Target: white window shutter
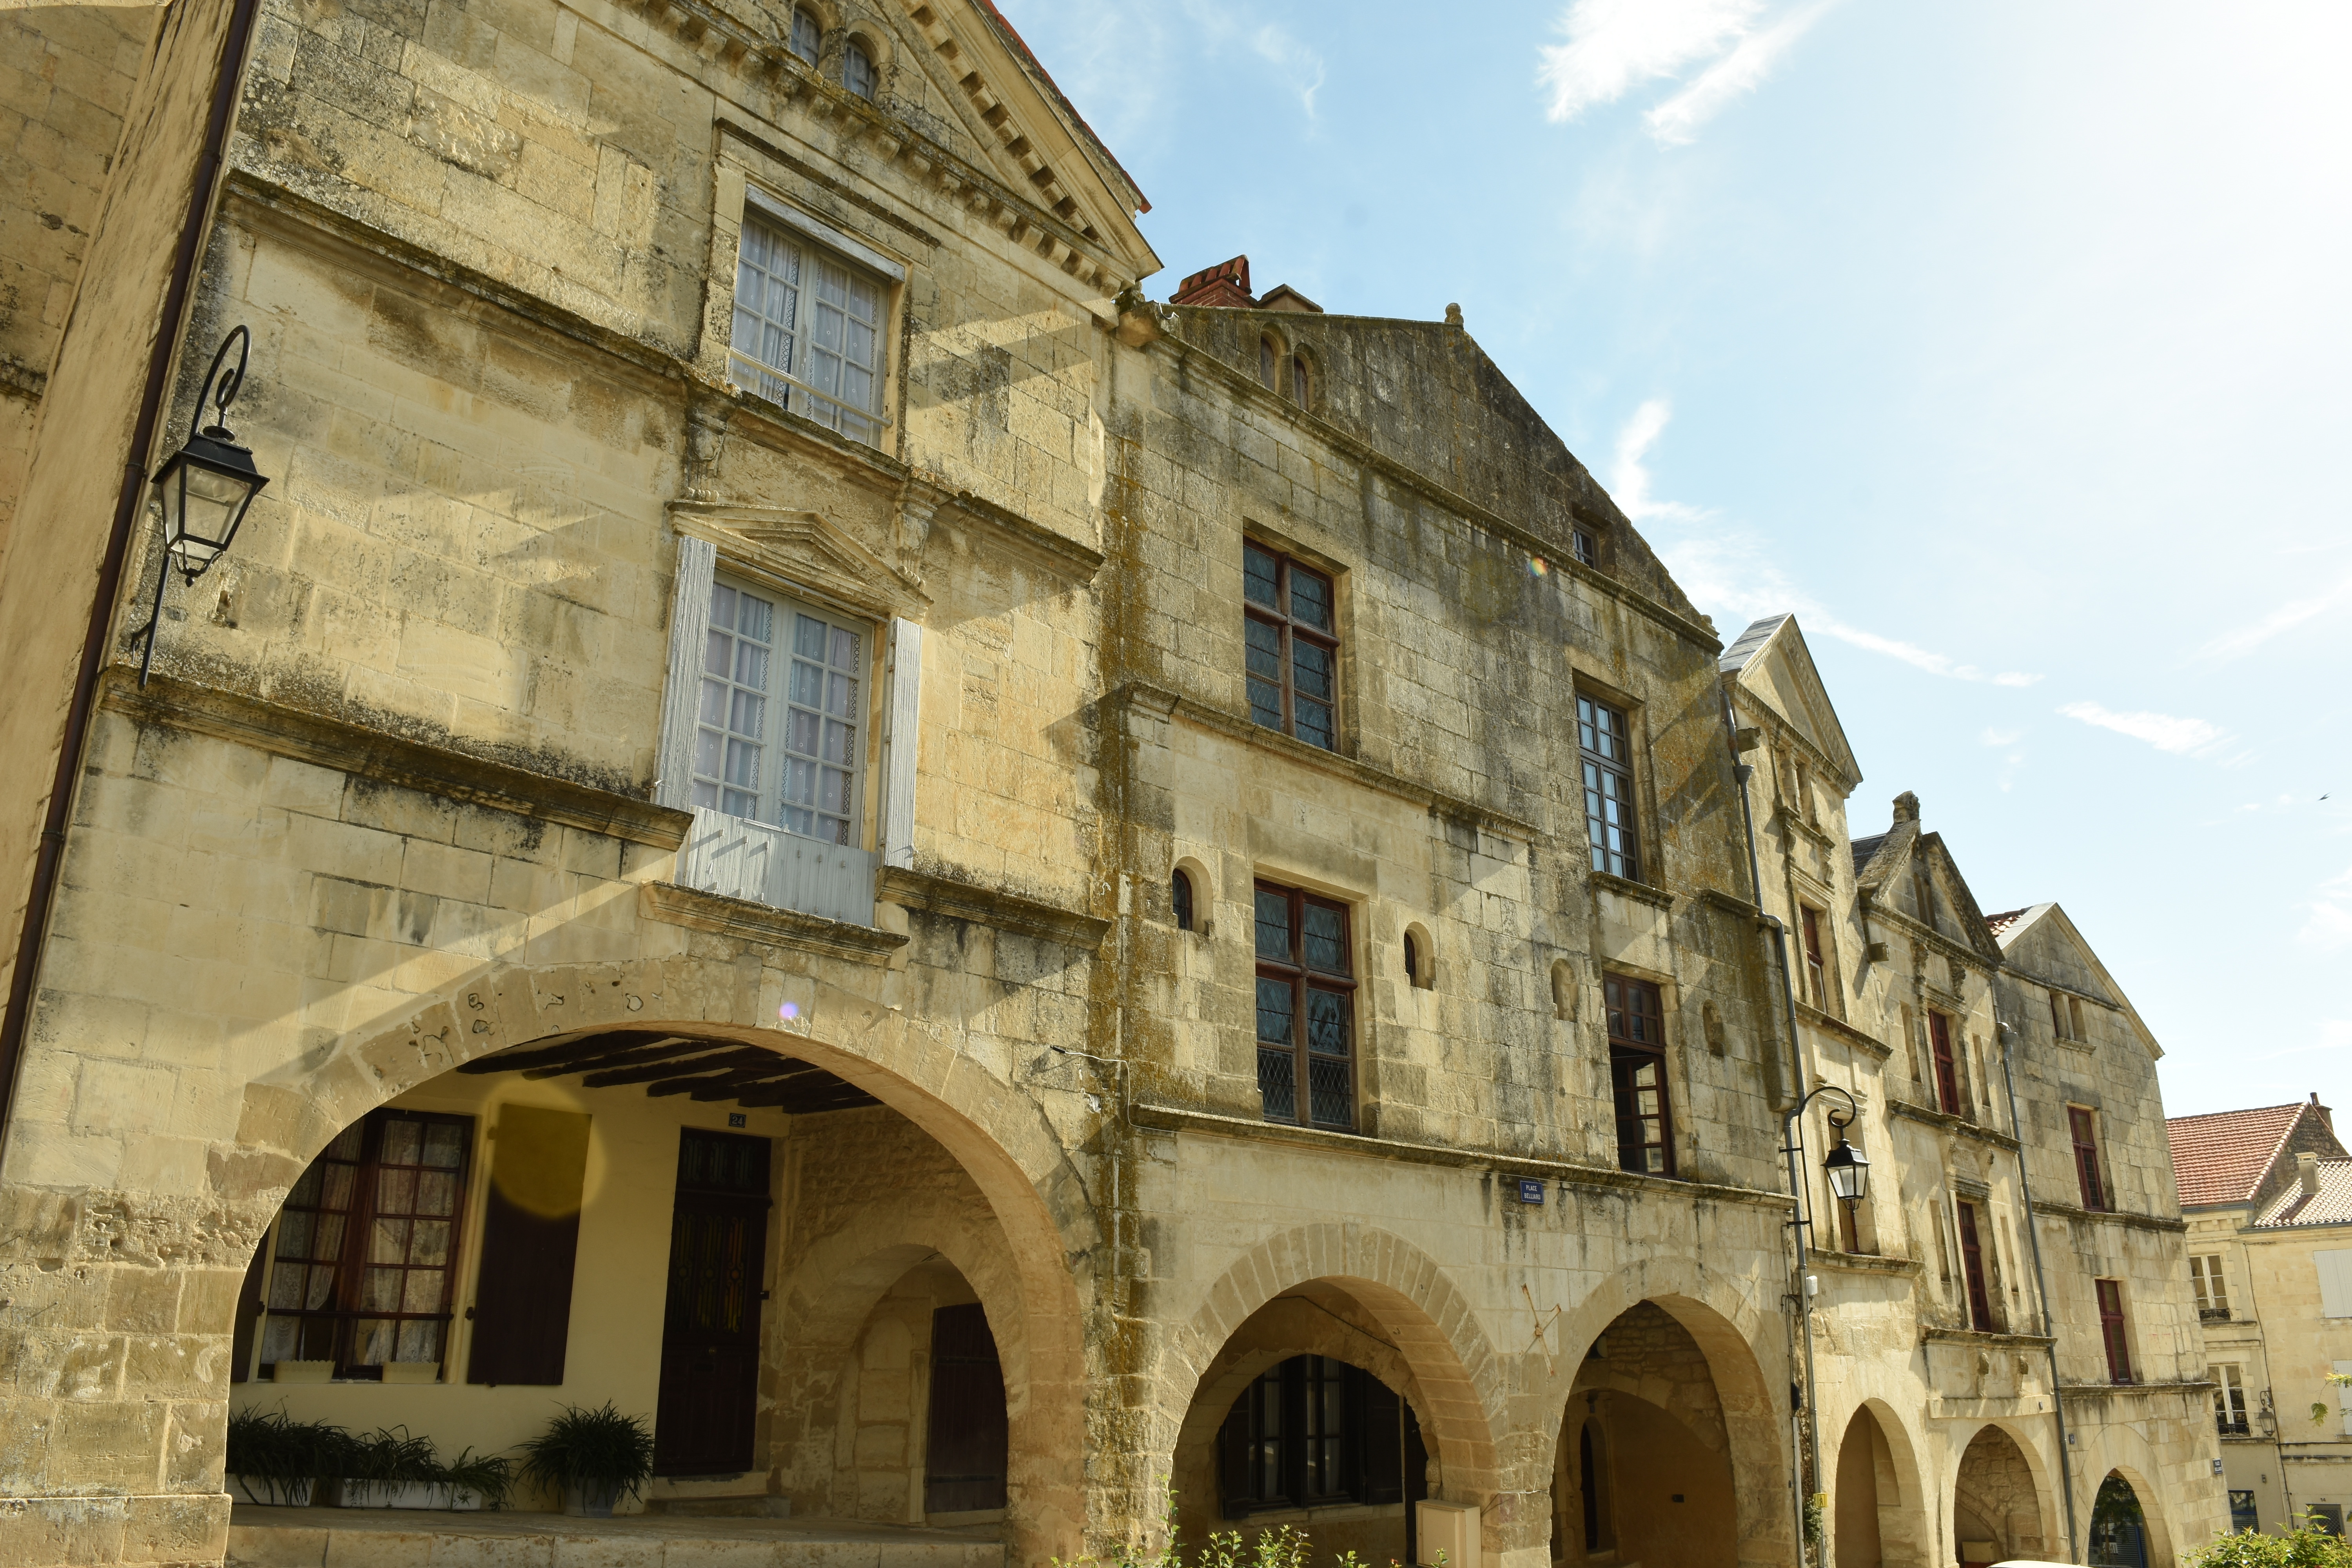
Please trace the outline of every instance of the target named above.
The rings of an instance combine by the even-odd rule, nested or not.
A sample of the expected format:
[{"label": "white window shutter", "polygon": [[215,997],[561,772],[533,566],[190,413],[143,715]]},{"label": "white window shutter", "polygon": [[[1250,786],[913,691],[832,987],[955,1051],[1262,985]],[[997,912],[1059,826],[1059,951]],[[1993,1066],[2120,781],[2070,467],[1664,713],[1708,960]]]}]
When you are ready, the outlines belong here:
[{"label": "white window shutter", "polygon": [[906,618],[894,618],[887,628],[887,704],[880,795],[881,816],[879,841],[883,866],[912,867],[918,752],[922,627]]},{"label": "white window shutter", "polygon": [[2352,1248],[2316,1250],[2313,1256],[2319,1278],[2322,1316],[2331,1318],[2352,1318]]},{"label": "white window shutter", "polygon": [[681,533],[678,541],[670,617],[667,679],[665,682],[656,786],[656,803],[682,810],[691,807],[693,763],[704,648],[708,637],[716,560],[715,546],[706,541]]}]

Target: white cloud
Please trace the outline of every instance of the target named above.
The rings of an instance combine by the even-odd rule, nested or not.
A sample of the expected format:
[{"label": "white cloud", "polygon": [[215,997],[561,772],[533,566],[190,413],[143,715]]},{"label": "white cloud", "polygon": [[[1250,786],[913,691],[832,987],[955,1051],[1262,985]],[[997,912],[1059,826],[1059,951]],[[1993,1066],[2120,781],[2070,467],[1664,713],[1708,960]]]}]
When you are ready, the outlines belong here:
[{"label": "white cloud", "polygon": [[1290,89],[1297,95],[1309,120],[1316,118],[1315,98],[1326,79],[1326,66],[1321,55],[1275,25],[1269,24],[1259,27],[1250,39],[1251,48],[1262,58],[1279,68],[1288,79]]},{"label": "white cloud", "polygon": [[2118,712],[2090,701],[2076,701],[2058,708],[2059,714],[2142,741],[2169,754],[2200,756],[2213,752],[2229,740],[2228,732],[2200,719],[2177,717],[2150,711]]},{"label": "white cloud", "polygon": [[1743,37],[1734,48],[1671,97],[1648,111],[1643,118],[1653,135],[1664,144],[1687,144],[1706,121],[1735,100],[1759,88],[1787,52],[1826,13],[1834,0],[1818,0]]},{"label": "white cloud", "polygon": [[1987,746],[1998,748],[2012,745],[2023,737],[2024,731],[2021,730],[2003,731],[1988,726],[1980,734],[1980,742]]},{"label": "white cloud", "polygon": [[2275,637],[2338,607],[2352,607],[2352,577],[2316,595],[2286,603],[2256,622],[2223,634],[2209,641],[2199,650],[2200,658],[2219,662],[2242,657]]},{"label": "white cloud", "polygon": [[2305,907],[2307,918],[2296,939],[2302,945],[2326,952],[2352,946],[2352,867],[2319,886]]},{"label": "white cloud", "polygon": [[1650,81],[1679,77],[1687,68],[1707,61],[1705,69],[1643,117],[1654,139],[1668,145],[1687,143],[1704,123],[1733,100],[1755,89],[1836,0],[1816,0],[1759,23],[1760,0],[1571,0],[1557,25],[1566,42],[1539,47],[1538,80],[1551,93],[1547,116],[1555,122],[1571,121],[1591,108],[1614,101]]},{"label": "white cloud", "polygon": [[1672,416],[1672,403],[1666,398],[1652,398],[1640,405],[1621,429],[1614,444],[1612,468],[1609,488],[1612,499],[1628,517],[1637,521],[1654,518],[1696,520],[1706,514],[1701,510],[1680,503],[1658,500],[1651,493],[1652,479],[1644,461]]}]

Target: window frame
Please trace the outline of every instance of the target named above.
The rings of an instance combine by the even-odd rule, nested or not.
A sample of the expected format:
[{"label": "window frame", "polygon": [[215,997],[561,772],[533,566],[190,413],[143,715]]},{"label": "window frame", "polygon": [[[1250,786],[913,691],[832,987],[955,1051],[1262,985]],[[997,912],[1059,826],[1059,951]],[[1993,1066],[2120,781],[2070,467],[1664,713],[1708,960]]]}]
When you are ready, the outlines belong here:
[{"label": "window frame", "polygon": [[[757,199],[748,184],[734,256],[734,286],[728,308],[723,355],[729,384],[822,425],[852,441],[878,450],[894,422],[885,412],[890,382],[892,323],[901,272],[852,252],[856,244],[845,235],[828,244],[828,226],[800,216],[781,202]],[[872,378],[870,406],[862,407],[837,386],[829,391],[806,374],[809,352],[829,353],[845,365],[853,364],[845,346],[824,347],[821,324],[805,319],[809,310],[827,304],[819,291],[826,279],[808,276],[812,268],[829,266],[840,268],[847,283],[870,288],[874,302],[871,321],[860,323],[872,332],[872,363],[856,366]],[[766,314],[766,298],[747,304],[747,270],[753,268],[793,290],[793,320],[782,324]],[[746,318],[789,339],[788,365],[780,366],[740,345]],[[749,251],[754,234],[794,252],[793,275],[786,280]],[[794,397],[797,393],[818,401],[814,409]],[[836,302],[845,319],[856,319]]]},{"label": "window frame", "polygon": [[1192,932],[1197,930],[1197,893],[1192,875],[1181,866],[1172,868],[1171,879],[1171,921],[1179,931]]},{"label": "window frame", "polygon": [[[873,48],[860,37],[854,35],[844,44],[841,64],[841,85],[855,96],[870,103],[876,100],[880,87],[880,68]],[[866,82],[862,89],[852,79],[852,58],[862,58],[865,64]]]},{"label": "window frame", "polygon": [[[1360,1083],[1353,910],[1347,902],[1263,879],[1253,879],[1253,942],[1256,998],[1262,1004],[1271,984],[1288,988],[1290,1038],[1287,1047],[1268,1041],[1264,1031],[1268,1010],[1255,1004],[1261,1114],[1269,1122],[1345,1131],[1357,1130]],[[1339,920],[1339,942],[1344,972],[1313,965],[1307,957],[1306,913],[1310,908],[1336,913]],[[1337,995],[1340,1000],[1347,1048],[1345,1056],[1314,1050],[1310,1041],[1313,995]],[[1317,1117],[1314,1070],[1317,1060],[1340,1063],[1346,1075],[1347,1118],[1343,1122]],[[1286,952],[1277,958],[1265,950],[1265,899],[1281,899],[1286,911],[1288,942]],[[1290,1115],[1276,1115],[1272,1108],[1268,1058],[1289,1057]],[[1300,1116],[1299,1089],[1306,1089],[1306,1116]]]},{"label": "window frame", "polygon": [[2128,1335],[2128,1320],[2120,1280],[2103,1277],[2094,1280],[2102,1338],[2107,1362],[2110,1384],[2129,1386],[2137,1382],[2133,1373]]},{"label": "window frame", "polygon": [[1570,531],[1570,552],[1571,558],[1579,563],[1597,570],[1600,566],[1600,554],[1597,538],[1593,531],[1579,525],[1571,525]]},{"label": "window frame", "polygon": [[[707,808],[824,845],[863,848],[866,840],[868,768],[876,714],[877,658],[883,628],[873,621],[790,593],[722,565],[712,573],[710,614],[697,676],[688,792],[688,808]],[[818,751],[802,753],[787,743],[793,711],[812,711],[822,735],[828,723],[844,722],[849,729],[842,808],[836,812],[783,799],[784,783],[794,762],[823,771],[837,766]],[[826,682],[842,676],[855,682],[845,718],[795,700],[794,666],[812,662],[798,651],[799,621],[804,616],[833,633],[859,639],[850,666],[833,663],[829,636],[826,659],[817,668]],[[752,596],[773,612],[765,688],[752,689],[731,670],[722,677],[709,665],[723,636],[739,653],[744,639],[740,625],[722,626],[718,617],[722,595]],[[730,784],[724,771],[740,735],[731,729],[714,729],[710,713],[713,686],[723,681],[730,692],[758,690],[763,700],[759,746],[762,780],[747,793]],[[810,812],[818,821],[838,817],[842,827],[834,838],[803,830],[782,820],[787,808]],[[704,769],[706,736],[718,740],[721,772],[712,774]],[[734,811],[728,803],[731,793],[755,796],[753,812]],[[729,700],[727,717],[731,722],[739,705]]]},{"label": "window frame", "polygon": [[2227,1321],[2230,1313],[2222,1254],[2191,1254],[2189,1258],[2193,1297],[2201,1321]]},{"label": "window frame", "polygon": [[1956,1199],[1953,1205],[1967,1310],[1971,1329],[1987,1333],[1999,1331],[1993,1314],[1990,1284],[1983,1257],[1988,1240],[1979,1223],[1981,1205],[1970,1199]]},{"label": "window frame", "polygon": [[[332,1360],[336,1380],[382,1380],[385,1364],[432,1365],[446,1377],[454,1346],[455,1301],[465,1244],[478,1124],[474,1115],[379,1107],[337,1135],[306,1167],[279,1209],[268,1235],[269,1267],[262,1283],[263,1319],[255,1341],[256,1369],[274,1379],[275,1367],[282,1360]],[[373,1237],[377,1219],[446,1219],[447,1233],[440,1265],[379,1264],[362,1240]],[[364,1307],[368,1272],[387,1266],[407,1274],[435,1268],[442,1278],[438,1303],[431,1311]],[[383,1161],[385,1128],[394,1121],[456,1128],[457,1162],[454,1167]],[[446,1215],[421,1214],[414,1207],[387,1216],[381,1203],[385,1171],[449,1172],[451,1189]],[[336,1214],[344,1222],[332,1259],[307,1251],[299,1258],[284,1257],[286,1214],[296,1207],[315,1215]],[[327,1306],[275,1307],[281,1266],[331,1269]],[[305,1181],[331,1163],[352,1170],[348,1205],[341,1210],[294,1203]],[[438,1323],[437,1354],[428,1362],[397,1363],[399,1324],[420,1321]],[[362,1322],[393,1323],[394,1352],[385,1361],[360,1362],[358,1338]],[[296,1355],[270,1357],[273,1324],[279,1320],[292,1320]],[[355,1131],[359,1136],[347,1158],[335,1150]],[[312,1339],[314,1323],[323,1331],[328,1343],[319,1347]],[[300,1353],[313,1347],[328,1350],[326,1357]]]},{"label": "window frame", "polygon": [[[1244,693],[1252,722],[1335,754],[1340,751],[1342,714],[1340,614],[1338,591],[1339,575],[1246,535],[1244,541],[1243,605],[1244,626]],[[1328,741],[1318,741],[1299,731],[1298,647],[1302,641],[1328,658],[1329,692],[1322,703],[1328,710]],[[1251,626],[1269,627],[1276,639],[1273,650],[1278,668],[1279,724],[1265,721],[1256,689],[1268,679],[1250,668],[1250,657],[1260,650],[1252,643]],[[1321,627],[1297,615],[1294,579],[1300,573],[1323,585],[1330,625]],[[1268,605],[1251,596],[1250,554],[1254,552],[1275,563],[1275,603]],[[1312,704],[1318,700],[1309,694],[1302,700]]]},{"label": "window frame", "polygon": [[1813,906],[1799,902],[1801,944],[1811,1004],[1819,1012],[1831,1013],[1829,971],[1819,927],[1822,911]]},{"label": "window frame", "polygon": [[2083,1208],[2090,1212],[2109,1212],[2112,1206],[2101,1170],[2095,1113],[2089,1108],[2068,1104],[2066,1111]]},{"label": "window frame", "polygon": [[[1235,1397],[1216,1434],[1217,1505],[1224,1520],[1353,1504],[1377,1505],[1398,1500],[1393,1492],[1413,1493],[1410,1479],[1387,1477],[1391,1461],[1401,1472],[1412,1441],[1406,1436],[1406,1401],[1388,1391],[1371,1373],[1337,1357],[1308,1353],[1286,1357],[1253,1378]],[[1383,1405],[1393,1403],[1399,1413],[1392,1453],[1374,1425]],[[1319,1468],[1325,1479],[1318,1490],[1311,1479]],[[1231,1484],[1238,1478],[1245,1484],[1238,1494]],[[1318,1400],[1316,1394],[1335,1393],[1338,1398]],[[1323,1445],[1322,1455],[1311,1453],[1310,1445]]]},{"label": "window frame", "polygon": [[[1644,840],[1633,733],[1633,707],[1618,707],[1606,699],[1580,688],[1576,690],[1578,753],[1591,871],[1642,883]],[[1615,721],[1614,738],[1621,742],[1621,755],[1612,755],[1599,743],[1612,732],[1601,721],[1603,715]],[[1605,807],[1612,800],[1622,807],[1619,819],[1612,824]],[[1622,791],[1612,798],[1603,784],[1613,778]],[[1610,835],[1613,830],[1619,846],[1612,847]]]},{"label": "window frame", "polygon": [[[1665,1039],[1664,994],[1659,984],[1616,972],[1603,972],[1604,1026],[1609,1049],[1612,1110],[1615,1119],[1618,1168],[1674,1180],[1677,1177],[1670,1079]],[[1654,1089],[1657,1097],[1655,1112],[1643,1113],[1637,1097],[1644,1089]],[[1643,1084],[1637,1075],[1645,1068],[1654,1069],[1654,1083]],[[1638,1025],[1654,1026],[1655,1039],[1645,1039]],[[1628,1135],[1636,1129],[1646,1134],[1636,1143]],[[1648,1123],[1654,1123],[1655,1141],[1646,1136]],[[1654,1167],[1648,1157],[1653,1149],[1659,1152]]]},{"label": "window frame", "polygon": [[1937,1109],[1950,1115],[1961,1115],[1967,1103],[1958,1087],[1958,1060],[1951,1037],[1951,1016],[1933,1007],[1926,1009],[1930,1066],[1934,1076],[1932,1086],[1937,1096]]},{"label": "window frame", "polygon": [[2214,1393],[2215,1416],[2218,1435],[2225,1436],[2251,1435],[2250,1415],[2241,1363],[2217,1363],[2210,1366],[2216,1385]]}]

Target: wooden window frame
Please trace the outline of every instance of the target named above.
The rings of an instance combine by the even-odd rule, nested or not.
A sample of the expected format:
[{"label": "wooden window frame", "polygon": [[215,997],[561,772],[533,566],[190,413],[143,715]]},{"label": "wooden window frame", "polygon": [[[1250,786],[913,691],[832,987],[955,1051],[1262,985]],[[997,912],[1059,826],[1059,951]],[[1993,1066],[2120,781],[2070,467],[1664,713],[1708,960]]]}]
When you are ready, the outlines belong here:
[{"label": "wooden window frame", "polygon": [[2109,1382],[2122,1386],[2137,1383],[2132,1369],[2126,1315],[2120,1279],[2100,1279],[2094,1280],[2101,1330],[2109,1372]]},{"label": "wooden window frame", "polygon": [[[1576,692],[1579,763],[1591,870],[1637,882],[1643,880],[1643,842],[1638,774],[1634,766],[1632,711],[1584,690]],[[1612,800],[1622,809],[1613,823],[1606,808]],[[1621,743],[1613,755],[1605,742],[1612,738]],[[1608,786],[1612,780],[1618,790],[1612,797]]]},{"label": "wooden window frame", "polygon": [[[437,1354],[427,1363],[446,1371],[450,1362],[456,1294],[475,1150],[475,1118],[469,1115],[379,1107],[333,1140],[302,1173],[269,1235],[270,1271],[264,1284],[260,1353],[268,1355],[273,1320],[293,1319],[296,1350],[325,1349],[330,1354],[273,1357],[259,1363],[273,1373],[278,1360],[332,1360],[339,1380],[382,1380],[383,1366],[397,1356],[399,1325],[417,1321],[438,1323]],[[402,1242],[403,1261],[381,1264],[370,1257],[377,1220],[446,1220],[447,1235],[440,1265],[416,1265],[406,1260],[409,1241]],[[457,1163],[454,1168],[383,1161],[384,1130],[395,1121],[457,1129]],[[420,1268],[436,1268],[442,1278],[438,1299],[429,1310],[365,1308],[367,1274],[382,1268],[397,1268],[404,1276]],[[386,1213],[383,1205],[386,1172],[413,1172],[412,1181],[446,1171],[453,1184],[446,1215],[422,1214],[413,1206],[404,1212]],[[333,1258],[308,1251],[300,1258],[280,1258],[289,1208],[315,1215],[339,1217],[344,1222]],[[278,1308],[265,1305],[278,1293],[278,1269],[288,1264],[305,1268],[331,1268],[332,1280],[326,1306]],[[299,1205],[293,1200],[314,1170],[326,1185],[330,1165],[352,1171],[347,1208]],[[356,1337],[362,1323],[393,1323],[394,1351],[388,1361],[361,1363]],[[358,1133],[346,1156],[336,1151],[354,1131]]]},{"label": "wooden window frame", "polygon": [[[1408,1501],[1421,1490],[1404,1473],[1419,1446],[1407,1433],[1406,1404],[1368,1372],[1334,1357],[1307,1354],[1288,1357],[1253,1379],[1235,1399],[1217,1434],[1218,1500],[1224,1519],[1357,1503],[1376,1505]],[[1393,1433],[1383,1429],[1393,1416]]]},{"label": "wooden window frame", "polygon": [[1811,1004],[1821,1012],[1831,1013],[1828,969],[1819,928],[1821,911],[1812,906],[1799,903],[1801,942]]},{"label": "wooden window frame", "polygon": [[2189,1258],[2195,1303],[2201,1318],[2210,1317],[2216,1321],[2227,1321],[2230,1310],[2221,1254],[2195,1254]]},{"label": "wooden window frame", "polygon": [[1980,1205],[1963,1199],[1954,1202],[1955,1224],[1958,1237],[1964,1285],[1970,1327],[1979,1331],[1998,1332],[1983,1257],[1986,1242],[1979,1225]]},{"label": "wooden window frame", "polygon": [[1931,1007],[1927,1012],[1930,1060],[1938,1110],[1952,1115],[1962,1115],[1966,1103],[1958,1086],[1958,1059],[1951,1037],[1950,1016]]},{"label": "wooden window frame", "polygon": [[2211,1368],[2215,1384],[2214,1403],[2217,1431],[2220,1436],[2249,1436],[2251,1428],[2242,1363],[2214,1363]]},{"label": "wooden window frame", "polygon": [[[1244,682],[1252,721],[1323,750],[1339,752],[1341,723],[1339,613],[1337,599],[1337,576],[1255,540],[1244,540]],[[1301,694],[1299,677],[1302,648],[1327,658],[1329,687],[1327,700]],[[1299,616],[1296,580],[1302,576],[1321,585],[1329,624],[1318,626],[1311,617]],[[1251,555],[1265,557],[1275,568],[1271,603],[1252,596]],[[1327,708],[1328,740],[1300,731],[1299,713],[1302,701]],[[1269,676],[1250,663],[1254,655],[1271,653],[1277,668]],[[1261,701],[1260,687],[1270,687],[1278,696],[1278,711]],[[1268,634],[1275,639],[1272,649],[1260,647],[1256,639]]]},{"label": "wooden window frame", "polygon": [[2082,1205],[2087,1212],[2107,1212],[2112,1207],[2100,1168],[2095,1113],[2086,1108],[2069,1105],[2066,1110]]},{"label": "wooden window frame", "polygon": [[[1254,882],[1254,919],[1259,1079],[1262,1114],[1267,1121],[1353,1131],[1357,1124],[1356,977],[1354,966],[1352,911],[1347,903],[1261,879]],[[1340,970],[1310,963],[1307,951],[1307,915],[1309,909],[1338,916]],[[1310,1042],[1312,1012],[1318,996],[1337,998],[1346,1048],[1344,1055],[1314,1049]],[[1316,1066],[1344,1073],[1345,1121],[1317,1116]],[[1280,993],[1287,993],[1288,1044],[1268,1038],[1265,1031],[1272,1014],[1264,1003]],[[1279,900],[1285,915],[1286,951],[1278,954],[1268,950],[1267,900]],[[1288,1114],[1277,1113],[1276,1062],[1287,1058]],[[1300,1089],[1306,1091],[1305,1115],[1301,1115]]]},{"label": "wooden window frame", "polygon": [[1190,932],[1197,930],[1197,893],[1192,876],[1181,867],[1172,869],[1171,881],[1171,920],[1178,930]]},{"label": "wooden window frame", "polygon": [[[1673,1178],[1676,1175],[1671,1095],[1664,1037],[1663,994],[1659,985],[1624,974],[1603,973],[1603,988],[1613,1108],[1616,1119],[1618,1164],[1622,1170]],[[1638,1097],[1643,1089],[1655,1090],[1655,1111],[1643,1112]],[[1645,1068],[1652,1070],[1654,1081],[1644,1084],[1640,1076]]]}]

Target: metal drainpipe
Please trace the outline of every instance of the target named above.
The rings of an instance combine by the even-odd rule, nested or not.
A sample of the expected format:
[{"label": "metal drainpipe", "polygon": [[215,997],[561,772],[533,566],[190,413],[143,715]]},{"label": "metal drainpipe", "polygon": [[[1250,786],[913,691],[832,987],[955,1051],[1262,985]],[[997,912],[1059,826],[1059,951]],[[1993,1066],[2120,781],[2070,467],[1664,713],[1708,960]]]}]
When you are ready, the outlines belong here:
[{"label": "metal drainpipe", "polygon": [[[1792,1447],[1790,1484],[1797,1561],[1806,1562],[1805,1507],[1807,1499],[1804,1481],[1808,1463],[1816,1479],[1821,1474],[1817,1424],[1805,1421],[1806,1408],[1817,1385],[1811,1325],[1811,1299],[1804,1281],[1806,1197],[1798,1167],[1792,1121],[1784,1131],[1794,1214],[1790,1228],[1795,1243],[1794,1291],[1798,1305],[1798,1330],[1805,1363],[1804,1398],[1801,1402],[1792,1387],[1790,1415]],[[1719,680],[1719,694],[1738,788],[1753,894],[1760,921],[1770,935],[1773,958],[1778,968],[1790,1036],[1791,1072],[1795,1079],[1793,1098],[1801,1105],[1805,1091],[1799,1026],[1786,952],[1785,928],[1779,919],[1762,911],[1760,870],[1748,791],[1753,768],[1739,760],[1737,722],[1727,682]]]},{"label": "metal drainpipe", "polygon": [[[235,0],[216,71],[203,148],[193,176],[188,209],[180,231],[110,532],[93,594],[90,614],[62,733],[58,758],[42,826],[5,1011],[0,1016],[0,1150],[5,1150],[35,985],[100,675],[131,540],[147,483],[146,464],[153,447],[185,319],[196,263],[212,211],[259,0]],[[184,11],[168,11],[160,27],[168,28]]]},{"label": "metal drainpipe", "polygon": [[2015,1032],[2010,1025],[1997,1020],[2003,1075],[2011,1117],[2012,1132],[2017,1138],[2021,1188],[2025,1206],[2025,1223],[2032,1260],[2043,1334],[2050,1339],[2047,1352],[2050,1365],[2053,1411],[2055,1424],[2068,1536],[2068,1561],[2075,1559],[2078,1531],[2067,1429],[2063,1414],[2055,1333],[2035,1220],[2021,1121],[2019,1115],[2011,1054]]}]

